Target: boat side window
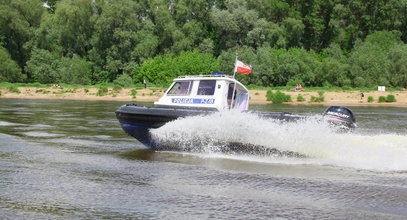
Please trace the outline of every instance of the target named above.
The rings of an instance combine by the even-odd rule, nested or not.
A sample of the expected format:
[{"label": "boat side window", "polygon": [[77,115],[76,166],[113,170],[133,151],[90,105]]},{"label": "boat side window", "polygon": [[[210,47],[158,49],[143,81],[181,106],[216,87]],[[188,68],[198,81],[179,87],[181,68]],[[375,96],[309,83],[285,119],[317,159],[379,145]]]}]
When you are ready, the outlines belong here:
[{"label": "boat side window", "polygon": [[214,95],[214,93],[216,86],[216,80],[201,80],[199,83],[197,94],[200,95]]},{"label": "boat side window", "polygon": [[179,81],[181,82],[176,82],[171,88],[168,93],[170,95],[188,95],[190,94],[191,86],[191,81]]},{"label": "boat side window", "polygon": [[[232,102],[232,98],[234,86],[234,83],[230,83],[228,89],[227,100],[229,106]],[[236,96],[236,90],[235,92],[235,98]]]}]

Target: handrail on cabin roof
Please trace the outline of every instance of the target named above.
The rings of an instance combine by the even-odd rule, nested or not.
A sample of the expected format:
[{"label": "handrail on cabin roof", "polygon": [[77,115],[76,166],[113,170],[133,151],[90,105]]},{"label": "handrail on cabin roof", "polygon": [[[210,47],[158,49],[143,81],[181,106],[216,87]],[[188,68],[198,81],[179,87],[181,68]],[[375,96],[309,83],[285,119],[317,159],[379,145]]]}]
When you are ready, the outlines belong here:
[{"label": "handrail on cabin roof", "polygon": [[187,75],[183,76],[178,76],[178,78],[201,78],[199,77],[204,78],[211,78],[222,77],[229,78],[233,79],[233,77],[228,75]]}]

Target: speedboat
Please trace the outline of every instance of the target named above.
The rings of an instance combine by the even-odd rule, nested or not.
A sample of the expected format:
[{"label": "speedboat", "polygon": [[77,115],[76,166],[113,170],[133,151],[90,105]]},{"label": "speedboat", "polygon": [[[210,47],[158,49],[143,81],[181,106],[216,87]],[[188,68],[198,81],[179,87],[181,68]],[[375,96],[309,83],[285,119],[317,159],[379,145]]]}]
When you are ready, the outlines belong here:
[{"label": "speedboat", "polygon": [[[154,107],[139,106],[136,104],[128,104],[120,106],[115,112],[122,128],[128,135],[132,136],[147,147],[154,149],[158,147],[154,142],[150,134],[150,129],[157,129],[169,122],[177,119],[182,118],[200,115],[207,115],[222,111],[228,111],[232,110],[252,113],[257,115],[262,118],[281,120],[287,122],[300,120],[307,117],[289,113],[261,112],[253,112],[249,111],[249,104],[250,96],[247,88],[233,77],[226,75],[216,73],[211,75],[181,76],[173,80],[173,82],[160,99],[154,103]],[[331,106],[324,111],[323,115],[325,120],[334,126],[346,131],[351,130],[356,127],[354,115],[350,109],[342,106]]]}]

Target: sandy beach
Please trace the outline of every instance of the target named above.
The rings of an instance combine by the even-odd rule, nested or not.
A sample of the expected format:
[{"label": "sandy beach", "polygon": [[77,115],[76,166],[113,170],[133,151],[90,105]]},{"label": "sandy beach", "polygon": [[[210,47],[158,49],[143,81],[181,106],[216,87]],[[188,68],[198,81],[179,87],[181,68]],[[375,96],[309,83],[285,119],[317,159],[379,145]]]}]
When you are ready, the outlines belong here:
[{"label": "sandy beach", "polygon": [[[83,89],[70,89],[51,87],[44,88],[30,87],[19,87],[20,93],[15,93],[11,92],[6,88],[0,88],[0,98],[19,99],[55,99],[78,100],[101,100],[116,101],[139,102],[152,102],[158,100],[162,95],[165,90],[152,88],[142,89],[138,89],[135,97],[131,95],[131,89],[122,89],[118,91],[111,89],[103,96],[96,95],[98,90],[97,88]],[[310,103],[311,96],[319,97],[318,92],[305,90],[303,91],[282,91],[286,94],[291,95],[293,102],[287,102],[287,104],[299,105],[310,105],[314,104],[323,105],[366,106],[384,106],[407,107],[407,91],[380,91],[364,92],[364,96],[361,100],[361,95],[360,91],[332,92],[324,92],[325,102],[318,103],[314,102]],[[272,102],[266,100],[266,96],[267,90],[250,90],[251,99],[250,104],[269,104]],[[386,96],[390,94],[395,96],[397,101],[390,103],[378,103],[379,96]],[[297,96],[301,94],[304,97],[306,101],[302,102],[297,102]],[[367,100],[369,96],[373,97],[374,101],[369,103]]]}]

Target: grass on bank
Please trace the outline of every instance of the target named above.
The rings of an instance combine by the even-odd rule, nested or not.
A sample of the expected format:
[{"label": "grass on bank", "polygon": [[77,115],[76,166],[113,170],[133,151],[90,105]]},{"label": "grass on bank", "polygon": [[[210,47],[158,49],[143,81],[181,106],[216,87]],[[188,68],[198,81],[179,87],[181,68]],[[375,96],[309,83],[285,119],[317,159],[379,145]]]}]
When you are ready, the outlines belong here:
[{"label": "grass on bank", "polygon": [[[144,85],[141,83],[134,84],[129,87],[123,87],[119,85],[112,83],[103,83],[92,85],[67,84],[66,84],[62,83],[63,84],[58,84],[64,89],[86,89],[88,90],[92,88],[99,88],[103,86],[110,88],[115,88],[119,87],[122,88],[139,89],[143,89]],[[308,91],[319,91],[330,92],[353,91],[363,91],[361,92],[377,91],[377,87],[361,87],[363,88],[355,87],[356,88],[346,86],[342,87],[335,87],[303,87],[303,91],[307,92]],[[11,86],[18,87],[30,87],[43,88],[52,87],[56,85],[54,84],[29,83],[16,83],[0,82],[0,88],[7,88]],[[246,88],[254,90],[271,90],[269,89],[280,91],[293,91],[294,87],[290,86],[269,87],[250,85]],[[155,90],[163,90],[167,89],[170,84],[156,84],[148,83],[147,88]],[[399,87],[386,87],[386,91],[399,91],[403,88]]]},{"label": "grass on bank", "polygon": [[[124,88],[137,89],[143,89],[144,87],[143,83],[134,84],[131,86],[127,87],[123,87],[119,85],[112,83],[103,83],[91,85],[70,84],[66,84],[62,83],[63,84],[57,84],[63,89],[86,89],[88,90],[92,88],[99,88],[102,86],[115,89],[121,88],[120,89]],[[16,83],[0,82],[0,88],[7,88],[11,86],[16,87],[27,87],[42,88],[55,87],[56,84],[52,84],[30,83]],[[147,88],[151,89],[160,90],[164,90],[168,88],[169,84],[147,84]]]},{"label": "grass on bank", "polygon": [[[319,92],[317,91],[332,92],[355,91],[368,92],[376,91],[379,89],[376,87],[351,87],[346,86],[342,87],[303,87],[302,91],[307,92],[314,91]],[[294,91],[295,87],[289,86],[270,87],[258,86],[250,85],[246,88],[253,90],[271,90],[269,89],[280,91]],[[400,87],[386,87],[386,91],[400,91],[403,89]]]},{"label": "grass on bank", "polygon": [[9,91],[9,92],[14,93],[20,94],[21,92],[18,88],[18,87],[14,85],[10,85],[6,87]]}]

